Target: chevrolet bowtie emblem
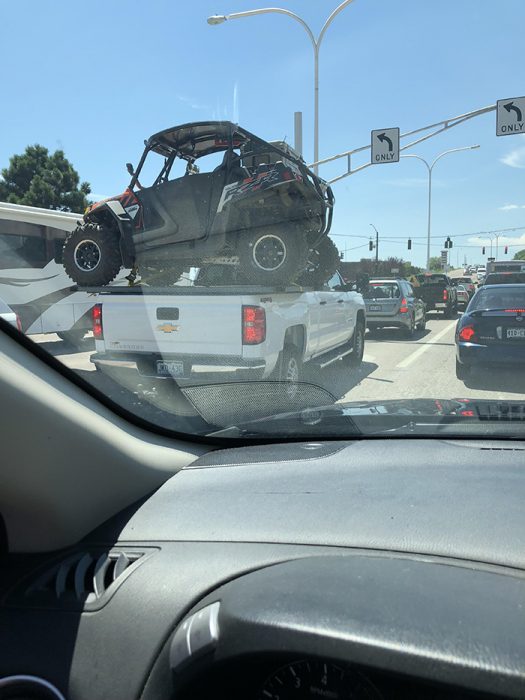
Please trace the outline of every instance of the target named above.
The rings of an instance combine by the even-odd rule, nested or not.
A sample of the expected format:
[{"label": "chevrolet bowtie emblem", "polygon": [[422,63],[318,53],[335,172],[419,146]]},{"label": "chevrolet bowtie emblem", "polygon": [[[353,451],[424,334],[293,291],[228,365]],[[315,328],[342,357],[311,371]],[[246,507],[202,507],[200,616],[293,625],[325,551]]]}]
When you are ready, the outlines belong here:
[{"label": "chevrolet bowtie emblem", "polygon": [[164,324],[157,326],[157,330],[158,330],[164,333],[171,333],[179,330],[179,326],[169,323],[164,323]]}]

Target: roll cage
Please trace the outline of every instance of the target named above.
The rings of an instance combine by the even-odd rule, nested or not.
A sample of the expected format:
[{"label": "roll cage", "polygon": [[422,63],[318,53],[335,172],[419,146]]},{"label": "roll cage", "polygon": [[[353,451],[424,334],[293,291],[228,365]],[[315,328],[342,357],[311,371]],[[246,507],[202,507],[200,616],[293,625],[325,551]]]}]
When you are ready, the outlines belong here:
[{"label": "roll cage", "polygon": [[164,130],[155,134],[145,141],[145,146],[142,156],[129,184],[131,191],[135,187],[148,154],[153,151],[164,157],[164,164],[153,185],[158,185],[167,180],[176,157],[188,162],[187,168],[191,169],[199,158],[213,153],[224,152],[229,154],[225,159],[225,167],[229,166],[234,156],[234,149],[240,149],[242,162],[247,163],[254,157],[261,154],[269,154],[269,161],[272,161],[271,154],[275,154],[275,159],[291,161],[300,171],[304,179],[310,181],[320,196],[324,198],[321,180],[307,167],[303,159],[273,143],[268,142],[230,122],[215,121],[190,123]]}]

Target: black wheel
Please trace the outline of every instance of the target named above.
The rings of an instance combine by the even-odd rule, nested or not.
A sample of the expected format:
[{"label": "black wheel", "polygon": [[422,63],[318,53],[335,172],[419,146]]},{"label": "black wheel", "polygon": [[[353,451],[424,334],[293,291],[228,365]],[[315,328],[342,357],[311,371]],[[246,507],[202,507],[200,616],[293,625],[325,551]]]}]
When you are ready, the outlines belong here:
[{"label": "black wheel", "polygon": [[310,251],[309,257],[306,270],[300,274],[298,280],[301,285],[320,289],[336,272],[340,262],[339,252],[336,246],[331,239],[325,236],[315,250]]},{"label": "black wheel", "polygon": [[410,325],[404,329],[404,333],[405,335],[408,339],[412,339],[414,336],[415,329],[414,316],[410,314]]},{"label": "black wheel", "polygon": [[417,324],[416,328],[421,331],[424,331],[426,328],[426,324],[427,320],[426,317],[426,313],[425,313],[422,318],[420,322]]},{"label": "black wheel", "polygon": [[456,359],[455,369],[456,371],[456,375],[457,379],[463,380],[467,378],[470,374],[470,369],[471,369],[469,365],[462,364]]},{"label": "black wheel", "polygon": [[68,331],[62,331],[56,332],[60,339],[72,346],[76,347],[80,345],[84,338],[86,331],[85,329],[71,329]]},{"label": "black wheel", "polygon": [[181,263],[173,263],[168,266],[164,263],[157,266],[151,264],[147,266],[139,268],[141,279],[150,286],[167,287],[176,284],[185,270],[186,266]]},{"label": "black wheel", "polygon": [[305,234],[299,227],[290,227],[269,226],[253,229],[239,234],[237,249],[239,257],[240,270],[243,277],[252,283],[268,286],[292,284],[306,266],[308,255],[308,246]]},{"label": "black wheel", "polygon": [[444,311],[444,316],[446,319],[450,319],[452,318],[454,314],[454,310],[452,306],[448,306]]},{"label": "black wheel", "polygon": [[284,348],[274,373],[274,378],[278,381],[286,384],[285,390],[287,398],[292,399],[296,397],[298,390],[298,383],[301,381],[303,369],[302,361],[299,352],[295,346],[287,345]]},{"label": "black wheel", "polygon": [[358,367],[362,362],[364,353],[365,339],[365,325],[362,320],[358,320],[351,343],[353,351],[348,355],[344,356],[343,361],[351,367]]},{"label": "black wheel", "polygon": [[108,229],[94,223],[83,223],[66,238],[63,249],[63,264],[66,272],[73,281],[82,286],[96,286],[108,284],[115,278],[121,267],[121,258],[118,235],[113,229]]}]

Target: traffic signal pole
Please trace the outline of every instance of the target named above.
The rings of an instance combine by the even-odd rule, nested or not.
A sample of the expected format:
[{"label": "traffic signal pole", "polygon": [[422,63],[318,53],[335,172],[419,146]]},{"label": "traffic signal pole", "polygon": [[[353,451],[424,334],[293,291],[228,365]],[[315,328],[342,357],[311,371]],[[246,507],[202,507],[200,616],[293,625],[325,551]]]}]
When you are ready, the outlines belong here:
[{"label": "traffic signal pole", "polygon": [[378,253],[379,235],[376,227],[372,224],[369,225],[374,229],[376,234],[375,251],[375,271],[377,274],[378,268]]}]

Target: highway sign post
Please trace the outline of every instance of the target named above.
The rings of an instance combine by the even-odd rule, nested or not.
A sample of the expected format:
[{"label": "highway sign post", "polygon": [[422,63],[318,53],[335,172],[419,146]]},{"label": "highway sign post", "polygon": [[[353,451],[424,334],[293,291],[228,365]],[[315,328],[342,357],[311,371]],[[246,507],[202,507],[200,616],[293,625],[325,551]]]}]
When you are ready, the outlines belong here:
[{"label": "highway sign post", "polygon": [[496,110],[497,116],[496,135],[501,136],[525,133],[525,97],[519,97],[517,98],[511,98],[497,101]]},{"label": "highway sign post", "polygon": [[400,132],[399,128],[390,128],[386,129],[380,129],[372,130],[371,135],[371,164],[398,162],[400,154]]}]

